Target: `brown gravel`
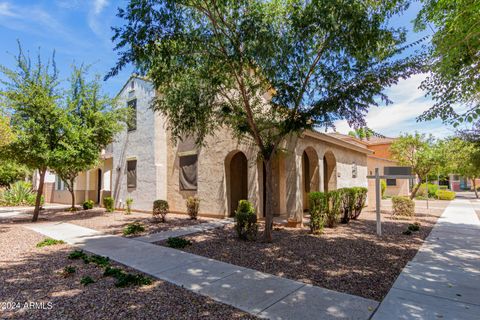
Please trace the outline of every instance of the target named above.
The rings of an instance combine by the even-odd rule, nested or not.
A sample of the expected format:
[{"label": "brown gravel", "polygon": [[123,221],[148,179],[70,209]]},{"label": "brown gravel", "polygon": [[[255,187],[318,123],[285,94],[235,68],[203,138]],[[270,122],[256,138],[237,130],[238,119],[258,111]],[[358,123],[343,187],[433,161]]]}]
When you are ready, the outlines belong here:
[{"label": "brown gravel", "polygon": [[[292,229],[276,226],[274,233],[274,241],[270,244],[261,241],[253,242],[244,242],[237,239],[233,227],[229,226],[185,237],[193,241],[193,245],[185,248],[185,251],[223,261],[334,290],[361,296],[379,301],[386,295],[406,263],[412,259],[427,236],[448,202],[431,201],[431,209],[427,212],[420,202],[415,220],[393,220],[390,216],[388,207],[384,205],[383,218],[383,235],[380,239],[376,235],[375,213],[366,209],[357,221],[352,221],[347,225],[340,225],[334,229],[326,229],[321,236],[310,235],[307,229]],[[401,234],[413,221],[418,221],[421,225],[421,230],[409,236]]]},{"label": "brown gravel", "polygon": [[[135,236],[141,236],[153,233],[201,224],[202,223],[210,222],[214,219],[200,217],[196,220],[191,220],[188,215],[176,214],[167,214],[167,222],[161,223],[152,218],[151,214],[135,212],[127,215],[123,212],[118,212],[108,213],[103,209],[83,210],[74,212],[54,210],[45,210],[40,213],[39,221],[62,221],[97,230],[104,233],[111,234],[122,235],[122,229],[131,223],[138,222],[142,224],[145,228],[144,232],[136,234]],[[27,218],[16,219],[16,222],[28,222]]]},{"label": "brown gravel", "polygon": [[[142,319],[256,319],[251,316],[229,306],[219,303],[176,286],[162,281],[154,281],[152,285],[140,287],[115,288],[113,278],[103,278],[101,269],[91,264],[87,265],[80,261],[66,259],[68,255],[74,248],[68,245],[58,245],[36,249],[35,244],[45,238],[41,235],[15,224],[0,224],[0,245],[2,249],[0,259],[0,307],[4,307],[6,302],[20,302],[22,306],[26,302],[43,302],[46,309],[36,309],[0,310],[0,319]],[[65,278],[59,274],[67,264],[73,266],[78,270],[73,276]],[[80,279],[87,274],[97,282],[87,286],[80,285]],[[48,309],[48,302],[52,303],[52,308]],[[132,271],[127,268],[123,267],[126,271]]]}]

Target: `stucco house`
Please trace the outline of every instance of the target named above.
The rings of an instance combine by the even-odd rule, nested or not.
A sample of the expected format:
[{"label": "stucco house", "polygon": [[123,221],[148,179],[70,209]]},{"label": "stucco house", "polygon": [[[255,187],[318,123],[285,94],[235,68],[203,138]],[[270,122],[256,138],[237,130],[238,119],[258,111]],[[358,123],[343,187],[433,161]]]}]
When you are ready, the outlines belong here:
[{"label": "stucco house", "polygon": [[[126,198],[133,198],[133,210],[151,212],[153,201],[157,199],[167,199],[172,212],[186,212],[186,198],[195,194],[201,199],[200,215],[215,217],[228,217],[233,215],[239,200],[248,199],[255,205],[259,218],[264,216],[265,190],[264,169],[255,146],[247,141],[240,142],[232,136],[228,128],[221,128],[212,136],[207,138],[205,146],[197,147],[190,138],[173,143],[164,117],[150,108],[155,92],[152,83],[143,77],[131,76],[118,95],[120,102],[130,107],[135,115],[131,125],[116,137],[115,141],[103,155],[104,162],[100,167],[89,171],[87,187],[96,187],[97,196],[92,199],[99,202],[106,194],[114,197],[116,206],[123,209]],[[302,220],[303,212],[308,208],[307,194],[311,191],[331,190],[344,187],[360,186],[367,187],[368,158],[373,152],[364,145],[339,138],[334,135],[312,131],[307,131],[300,135],[292,135],[285,140],[282,148],[283,152],[274,159],[274,185],[273,200],[274,214],[294,224]]]}]

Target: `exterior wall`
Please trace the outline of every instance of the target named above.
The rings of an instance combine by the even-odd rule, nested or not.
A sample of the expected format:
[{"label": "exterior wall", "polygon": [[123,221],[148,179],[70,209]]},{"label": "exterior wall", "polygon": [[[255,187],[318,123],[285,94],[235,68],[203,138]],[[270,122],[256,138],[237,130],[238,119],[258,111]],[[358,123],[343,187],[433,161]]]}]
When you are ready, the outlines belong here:
[{"label": "exterior wall", "polygon": [[391,143],[387,143],[383,144],[380,144],[368,145],[368,148],[373,151],[374,151],[374,156],[379,158],[390,159],[392,158],[390,150]]},{"label": "exterior wall", "polygon": [[[118,96],[120,103],[126,104],[130,100],[137,98],[137,129],[129,132],[126,129],[117,136],[113,144],[112,183],[111,193],[115,200],[116,208],[123,207],[127,198],[133,198],[132,209],[152,211],[153,200],[166,198],[165,182],[166,170],[166,135],[161,117],[155,114],[150,108],[151,102],[154,97],[154,90],[152,84],[139,78],[132,77]],[[137,181],[136,188],[127,188],[127,181],[126,162],[132,159],[137,159]],[[136,82],[133,91],[130,85],[131,81]]]}]

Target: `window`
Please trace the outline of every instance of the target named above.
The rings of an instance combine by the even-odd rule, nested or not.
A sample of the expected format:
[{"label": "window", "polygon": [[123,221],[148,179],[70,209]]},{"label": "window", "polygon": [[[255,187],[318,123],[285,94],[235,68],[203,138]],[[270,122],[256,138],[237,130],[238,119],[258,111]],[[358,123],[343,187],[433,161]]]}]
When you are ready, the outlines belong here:
[{"label": "window", "polygon": [[182,156],[179,159],[179,184],[180,190],[197,190],[197,174],[198,154]]},{"label": "window", "polygon": [[137,177],[136,168],[137,164],[137,160],[127,160],[127,188],[136,188]]},{"label": "window", "polygon": [[386,185],[389,186],[394,186],[398,185],[396,183],[396,179],[386,179]]},{"label": "window", "polygon": [[357,168],[357,166],[355,162],[353,162],[352,167],[352,178],[357,178],[358,173]]},{"label": "window", "polygon": [[130,112],[128,120],[128,131],[132,131],[137,129],[137,100],[135,99],[128,101],[127,106]]},{"label": "window", "polygon": [[67,188],[65,182],[63,180],[62,181],[58,175],[55,175],[55,190],[60,191],[67,190]]}]

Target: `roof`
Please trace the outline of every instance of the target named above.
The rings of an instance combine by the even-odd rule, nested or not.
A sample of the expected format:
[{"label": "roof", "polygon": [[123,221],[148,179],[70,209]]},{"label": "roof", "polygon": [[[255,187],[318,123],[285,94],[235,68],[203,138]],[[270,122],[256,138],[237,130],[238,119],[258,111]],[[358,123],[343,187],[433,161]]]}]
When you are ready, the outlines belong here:
[{"label": "roof", "polygon": [[118,92],[116,96],[117,97],[123,92],[125,88],[131,80],[135,78],[135,79],[139,79],[148,82],[153,82],[147,77],[141,76],[135,73],[134,73],[132,74],[131,74],[127,81],[126,81],[122,87]]},{"label": "roof", "polygon": [[397,139],[389,137],[385,137],[371,136],[370,138],[366,139],[358,139],[358,138],[336,132],[332,132],[334,133],[328,133],[328,135],[330,135],[339,139],[345,140],[351,142],[351,143],[360,144],[366,146],[378,145],[385,144],[390,144],[392,143]]},{"label": "roof", "polygon": [[373,151],[369,150],[365,145],[354,143],[334,136],[327,133],[322,133],[317,131],[311,130],[304,131],[304,135],[326,142],[339,146],[365,154],[373,154]]}]

